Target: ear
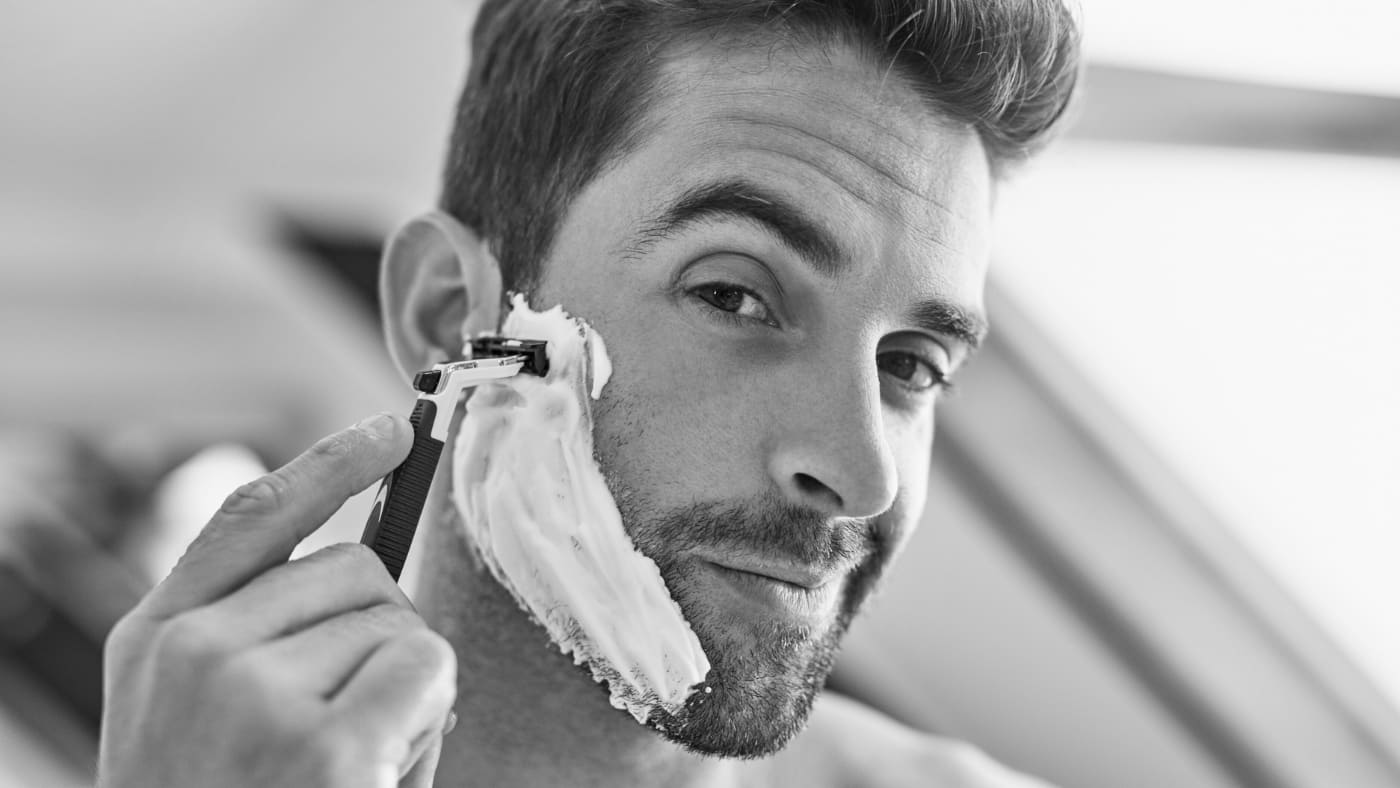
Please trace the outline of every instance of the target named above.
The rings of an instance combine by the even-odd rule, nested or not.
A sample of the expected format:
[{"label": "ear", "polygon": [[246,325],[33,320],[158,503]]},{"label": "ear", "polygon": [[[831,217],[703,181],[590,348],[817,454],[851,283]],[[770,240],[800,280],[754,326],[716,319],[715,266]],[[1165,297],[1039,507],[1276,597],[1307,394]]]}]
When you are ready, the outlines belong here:
[{"label": "ear", "polygon": [[499,265],[486,244],[474,232],[443,212],[434,211],[409,221],[389,239],[381,264],[380,293],[384,332],[390,353],[401,374],[410,380],[415,373],[441,361],[462,358],[465,343],[473,337],[499,330],[502,287]]}]

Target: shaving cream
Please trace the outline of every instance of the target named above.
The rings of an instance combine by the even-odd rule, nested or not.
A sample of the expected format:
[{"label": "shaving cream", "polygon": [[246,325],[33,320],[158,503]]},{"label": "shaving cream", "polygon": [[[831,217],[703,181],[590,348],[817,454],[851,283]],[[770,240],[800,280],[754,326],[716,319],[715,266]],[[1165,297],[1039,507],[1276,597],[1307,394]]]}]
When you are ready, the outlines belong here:
[{"label": "shaving cream", "polygon": [[502,336],[546,341],[549,369],[545,378],[524,374],[478,386],[470,397],[454,449],[453,502],[475,548],[494,577],[548,633],[553,643],[609,687],[611,703],[644,724],[654,708],[677,713],[692,689],[704,679],[710,667],[701,645],[667,588],[655,563],[635,549],[593,454],[591,407],[612,374],[603,339],[581,320],[571,318],[558,306],[542,313],[532,311],[521,296],[515,295],[501,331]]}]

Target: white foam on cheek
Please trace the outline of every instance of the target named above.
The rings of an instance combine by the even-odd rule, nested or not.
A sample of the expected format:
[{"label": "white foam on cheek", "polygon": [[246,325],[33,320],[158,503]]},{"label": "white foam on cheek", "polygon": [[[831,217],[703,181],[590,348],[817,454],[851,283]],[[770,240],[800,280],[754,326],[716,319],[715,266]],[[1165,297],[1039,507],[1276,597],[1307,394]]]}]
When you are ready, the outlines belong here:
[{"label": "white foam on cheek", "polygon": [[553,642],[579,664],[588,664],[596,680],[608,682],[612,704],[644,723],[654,707],[676,712],[710,667],[696,636],[667,589],[656,564],[636,550],[623,527],[618,509],[593,457],[590,399],[598,399],[612,372],[601,336],[559,308],[535,313],[516,295],[501,332],[506,337],[545,340],[551,368],[545,378],[524,374],[479,386],[471,397],[454,448],[453,501],[472,540],[493,575],[531,616],[546,628]]}]

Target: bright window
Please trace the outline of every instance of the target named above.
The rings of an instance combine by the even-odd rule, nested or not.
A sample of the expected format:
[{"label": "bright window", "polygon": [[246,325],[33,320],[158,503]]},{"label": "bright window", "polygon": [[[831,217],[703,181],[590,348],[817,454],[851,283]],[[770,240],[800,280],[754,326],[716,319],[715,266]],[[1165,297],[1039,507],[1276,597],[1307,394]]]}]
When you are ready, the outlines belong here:
[{"label": "bright window", "polygon": [[998,275],[1004,286],[1143,436],[1184,478],[1400,707],[1400,633],[1394,609],[1400,590],[1400,307],[1400,161],[1244,151],[1075,143],[1051,153],[1002,195]]}]

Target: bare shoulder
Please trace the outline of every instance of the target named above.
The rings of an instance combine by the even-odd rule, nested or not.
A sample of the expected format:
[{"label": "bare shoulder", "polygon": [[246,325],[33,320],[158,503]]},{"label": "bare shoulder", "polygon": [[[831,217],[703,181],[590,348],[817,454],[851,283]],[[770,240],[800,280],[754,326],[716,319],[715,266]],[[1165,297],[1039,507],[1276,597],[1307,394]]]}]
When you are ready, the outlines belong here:
[{"label": "bare shoulder", "polygon": [[886,788],[1050,788],[1049,784],[1021,774],[999,764],[970,744],[916,731],[868,707],[831,692],[824,693],[814,708],[808,729],[768,764],[767,784],[841,787]]}]

